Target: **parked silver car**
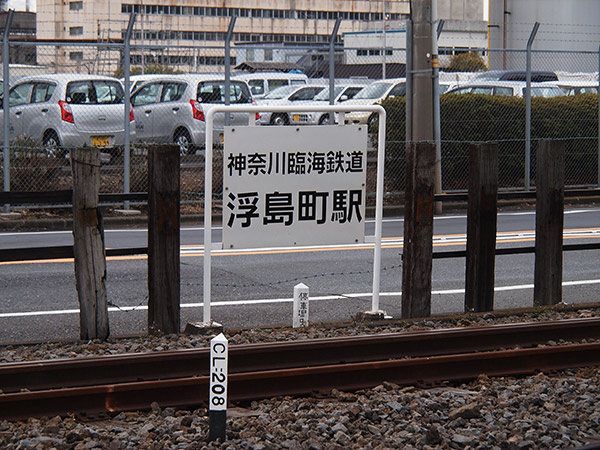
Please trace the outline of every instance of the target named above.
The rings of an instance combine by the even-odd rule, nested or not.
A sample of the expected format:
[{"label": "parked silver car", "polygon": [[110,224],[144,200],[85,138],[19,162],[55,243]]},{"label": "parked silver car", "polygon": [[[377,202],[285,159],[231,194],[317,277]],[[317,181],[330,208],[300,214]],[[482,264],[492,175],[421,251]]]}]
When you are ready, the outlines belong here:
[{"label": "parked silver car", "polygon": [[[302,101],[313,100],[315,96],[325,88],[325,86],[319,85],[287,85],[275,89],[260,99],[255,100],[258,105],[264,105],[277,106],[292,105]],[[260,112],[259,124],[264,125],[286,125],[290,124],[290,118],[289,113],[273,113],[269,111]]]},{"label": "parked silver car", "polygon": [[[522,81],[483,81],[475,83],[474,82],[456,87],[447,91],[444,95],[455,94],[463,94],[470,93],[475,94],[498,95],[524,97],[526,94],[527,83]],[[566,92],[556,84],[547,82],[531,83],[531,97],[553,97],[566,95]]]},{"label": "parked silver car", "polygon": [[[294,112],[290,113],[290,118],[291,124],[316,125],[327,125],[330,121],[330,113],[321,111],[314,111],[298,113]],[[352,99],[367,83],[365,82],[345,85],[336,85],[334,89],[334,105]],[[320,106],[329,105],[330,99],[329,86],[317,94],[312,101],[305,101],[299,102],[296,104]]]},{"label": "parked silver car", "polygon": [[[364,124],[370,123],[374,119],[375,115],[370,112],[359,110],[360,106],[379,104],[385,99],[400,96],[406,96],[406,78],[397,78],[395,79],[387,79],[375,81],[361,90],[350,100],[344,103],[344,105],[351,106],[355,106],[357,110],[345,114],[345,123]],[[339,120],[336,116],[336,123]]]},{"label": "parked silver car", "polygon": [[[11,86],[9,93],[9,102],[10,118],[9,133],[11,139],[21,136],[27,136],[45,147],[48,156],[65,156],[71,147],[88,146],[103,148],[114,148],[124,144],[124,90],[120,81],[114,77],[76,74],[48,74],[31,76],[21,78]],[[135,120],[132,113],[128,120]]]},{"label": "parked silver car", "polygon": [[[135,124],[136,132],[135,140],[139,142],[174,143],[179,145],[181,154],[194,154],[197,149],[205,147],[205,117],[209,110],[216,105],[225,103],[225,80],[218,75],[182,74],[157,77],[140,85],[132,95],[131,99],[136,120]],[[246,104],[253,102],[247,82],[236,80],[230,80],[230,104]],[[225,123],[225,114],[219,113],[214,116],[214,144],[222,143]],[[248,125],[249,113],[230,113],[228,117],[230,126]]]}]

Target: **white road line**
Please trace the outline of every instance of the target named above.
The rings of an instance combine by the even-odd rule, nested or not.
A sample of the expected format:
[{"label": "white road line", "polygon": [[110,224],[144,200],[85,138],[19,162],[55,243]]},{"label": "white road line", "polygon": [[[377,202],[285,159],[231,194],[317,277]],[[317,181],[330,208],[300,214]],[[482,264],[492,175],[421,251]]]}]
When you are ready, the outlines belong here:
[{"label": "white road line", "polygon": [[[211,302],[211,307],[224,307],[237,306],[260,305],[286,303],[293,303],[293,298],[277,298],[273,299],[238,300],[236,301],[216,301]],[[0,313],[0,318],[10,318],[40,316],[62,315],[79,314],[79,309],[66,309],[64,310],[42,311],[37,311],[6,313]],[[343,300],[348,298],[369,300],[372,294],[370,293],[353,293],[341,295],[333,295],[310,297],[311,301]],[[534,288],[534,284],[522,284],[524,285],[501,286],[494,288],[496,292],[506,291],[529,290]],[[148,310],[146,305],[134,306],[110,307],[108,312],[131,311],[139,311]],[[570,286],[579,286],[596,284],[600,284],[600,279],[593,280],[580,280],[563,282],[563,287]],[[449,295],[464,294],[465,289],[432,290],[432,295]],[[203,308],[203,302],[197,302],[195,303],[185,303],[181,304],[181,308]],[[381,297],[397,297],[401,296],[401,292],[385,292],[380,294]]]}]

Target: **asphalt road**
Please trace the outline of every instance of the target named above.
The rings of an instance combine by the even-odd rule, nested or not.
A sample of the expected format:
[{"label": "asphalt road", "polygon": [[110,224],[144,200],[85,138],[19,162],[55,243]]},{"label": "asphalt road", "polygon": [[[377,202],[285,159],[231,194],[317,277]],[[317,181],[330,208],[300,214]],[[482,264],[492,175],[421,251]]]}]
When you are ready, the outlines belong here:
[{"label": "asphalt road", "polygon": [[[372,309],[373,247],[366,244],[360,245],[267,249],[213,252],[212,275],[211,318],[229,328],[291,324],[293,287],[302,282],[310,288],[310,322],[346,320],[358,312]],[[78,302],[75,287],[72,260],[0,264],[0,342],[17,342],[77,338],[79,334]],[[147,317],[147,265],[145,256],[107,258],[107,290],[110,303],[111,336],[145,333]],[[181,230],[181,325],[203,320],[203,253],[201,228],[188,227]],[[533,302],[534,254],[498,256],[496,260],[496,280],[495,309],[531,306]],[[385,219],[383,237],[380,308],[392,316],[401,316],[401,261],[403,224],[401,219]],[[600,301],[600,275],[597,262],[599,250],[564,252],[563,297],[568,304]],[[433,259],[432,313],[437,314],[462,312],[464,303],[465,258]],[[498,246],[534,246],[535,215],[532,211],[501,212],[498,218]],[[600,242],[600,209],[580,208],[565,211],[565,243]],[[437,215],[434,230],[434,252],[465,249],[466,215]],[[16,248],[30,246],[70,245],[73,239],[69,232],[43,232],[39,233],[0,233],[0,248]],[[106,230],[106,247],[134,247],[146,245],[146,231],[141,229]],[[215,227],[213,241],[219,242],[220,230]],[[372,235],[373,223],[367,222],[367,235]]]}]

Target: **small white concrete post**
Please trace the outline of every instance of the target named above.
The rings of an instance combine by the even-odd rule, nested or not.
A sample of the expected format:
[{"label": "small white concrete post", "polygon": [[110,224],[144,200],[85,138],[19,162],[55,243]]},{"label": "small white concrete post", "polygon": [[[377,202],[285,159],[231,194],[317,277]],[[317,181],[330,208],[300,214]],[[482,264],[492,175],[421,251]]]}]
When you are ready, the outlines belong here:
[{"label": "small white concrete post", "polygon": [[228,341],[222,333],[211,340],[210,378],[209,407],[209,441],[213,441],[217,439],[226,440],[227,395],[228,361]]},{"label": "small white concrete post", "polygon": [[293,327],[295,328],[308,326],[309,320],[309,288],[302,283],[300,283],[294,287],[293,312]]}]

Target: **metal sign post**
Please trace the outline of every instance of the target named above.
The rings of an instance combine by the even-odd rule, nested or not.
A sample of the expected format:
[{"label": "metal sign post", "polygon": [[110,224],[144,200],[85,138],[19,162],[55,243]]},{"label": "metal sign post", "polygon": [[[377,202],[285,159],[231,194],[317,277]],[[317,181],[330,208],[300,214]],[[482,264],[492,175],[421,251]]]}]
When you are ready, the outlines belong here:
[{"label": "metal sign post", "polygon": [[[383,185],[385,153],[385,145],[386,113],[382,105],[348,106],[339,105],[317,106],[292,106],[220,105],[213,108],[206,114],[205,177],[204,222],[204,259],[203,302],[203,322],[207,325],[211,325],[211,254],[213,245],[212,238],[212,181],[214,122],[214,115],[218,113],[248,113],[250,125],[252,128],[254,115],[261,112],[277,112],[281,113],[321,111],[340,114],[353,111],[365,111],[378,114],[379,119],[377,161],[377,176],[374,251],[372,312],[379,312],[379,301],[381,258],[382,223],[383,209]],[[340,117],[340,125],[319,126],[322,130],[328,127],[343,127],[343,118]]]}]

